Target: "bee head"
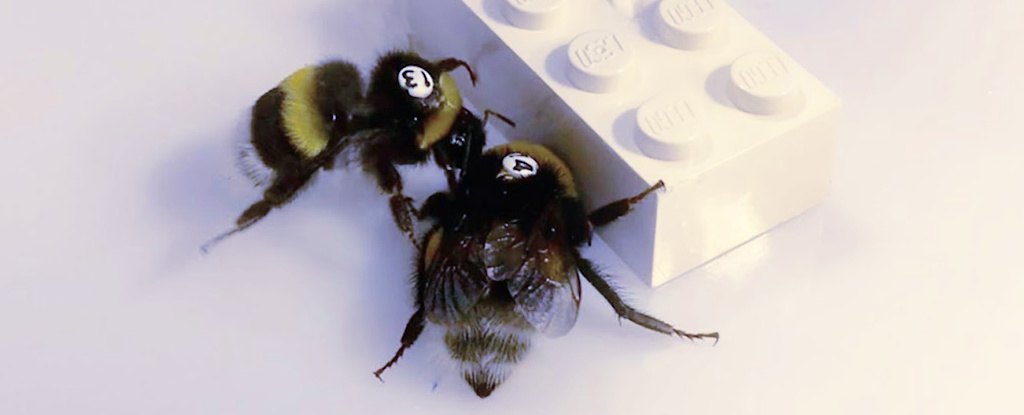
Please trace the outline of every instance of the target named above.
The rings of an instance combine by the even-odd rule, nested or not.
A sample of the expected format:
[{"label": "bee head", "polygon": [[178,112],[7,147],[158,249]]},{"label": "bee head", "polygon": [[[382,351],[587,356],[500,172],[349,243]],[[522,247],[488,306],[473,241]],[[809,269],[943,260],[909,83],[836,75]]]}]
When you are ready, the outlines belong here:
[{"label": "bee head", "polygon": [[529,143],[524,141],[515,141],[507,144],[496,146],[484,153],[484,157],[492,159],[495,165],[491,169],[495,172],[492,176],[496,181],[509,185],[514,185],[539,180],[549,175],[552,181],[551,186],[557,188],[559,193],[575,197],[577,193],[571,172],[566,163],[550,150],[542,145]]},{"label": "bee head", "polygon": [[395,117],[411,121],[419,121],[440,108],[444,103],[445,87],[442,78],[449,75],[438,69],[436,65],[413,52],[403,51],[394,51],[381,56],[372,72],[368,96],[373,106]]},{"label": "bee head", "polygon": [[470,197],[476,199],[470,203],[480,204],[482,208],[502,216],[518,216],[527,215],[531,212],[537,212],[555,198],[564,196],[573,197],[577,196],[571,174],[564,162],[543,146],[522,142],[515,142],[496,146],[485,152],[479,161],[465,177],[464,184]]},{"label": "bee head", "polygon": [[522,153],[517,152],[511,153],[504,156],[501,161],[501,165],[495,178],[505,183],[509,183],[527,179],[538,174],[540,167],[538,162],[535,158]]}]

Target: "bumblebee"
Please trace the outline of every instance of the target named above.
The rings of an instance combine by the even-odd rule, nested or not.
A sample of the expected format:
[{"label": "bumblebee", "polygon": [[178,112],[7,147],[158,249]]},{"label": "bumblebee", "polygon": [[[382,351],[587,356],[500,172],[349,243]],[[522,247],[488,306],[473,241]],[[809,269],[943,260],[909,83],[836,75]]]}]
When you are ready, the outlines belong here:
[{"label": "bumblebee", "polygon": [[289,202],[305,187],[320,169],[331,170],[340,156],[348,162],[358,161],[368,173],[375,177],[381,189],[392,196],[390,205],[397,224],[416,243],[413,233],[411,199],[402,194],[402,182],[395,165],[423,163],[433,151],[436,163],[445,170],[450,187],[457,181],[456,173],[480,154],[485,143],[483,126],[491,112],[486,110],[483,121],[463,107],[458,87],[448,72],[460,67],[466,68],[474,85],[477,79],[467,63],[452,57],[431,63],[412,52],[395,51],[382,55],[371,74],[371,81],[367,90],[358,70],[350,62],[334,61],[298,70],[258,99],[252,110],[251,138],[240,150],[240,168],[258,186],[265,186],[263,198],[250,206],[236,219],[236,226],[203,245],[204,252],[220,241],[255,224],[272,210]]},{"label": "bumblebee", "polygon": [[249,206],[236,220],[236,227],[217,236],[202,246],[203,253],[221,240],[253,225],[267,215],[270,211],[291,201],[310,181],[321,168],[331,168],[333,159],[327,150],[337,146],[345,134],[357,121],[357,112],[364,100],[364,85],[358,69],[351,63],[344,61],[331,61],[321,65],[307,66],[292,73],[277,86],[261,96],[253,106],[250,127],[250,139],[240,147],[238,154],[238,166],[258,187],[264,187],[263,198]]},{"label": "bumblebee", "polygon": [[656,332],[693,339],[718,338],[718,333],[690,334],[628,306],[593,263],[580,254],[580,249],[590,242],[593,228],[611,222],[628,213],[640,201],[665,185],[661,181],[635,196],[615,201],[588,214],[580,199],[568,165],[543,146],[516,141],[489,149],[474,163],[453,192],[438,192],[425,201],[421,213],[435,223],[424,236],[417,264],[414,293],[416,310],[406,325],[398,352],[374,374],[379,378],[416,341],[428,322],[443,327],[445,347],[478,397],[486,397],[507,378],[513,365],[525,357],[533,332],[553,337],[567,333],[576,323],[580,299],[580,273],[607,300],[619,316]]},{"label": "bumblebee", "polygon": [[400,229],[416,244],[417,240],[413,230],[413,218],[416,214],[412,199],[403,194],[403,182],[395,166],[426,163],[432,155],[436,165],[444,170],[449,188],[453,189],[465,172],[465,168],[479,157],[486,143],[484,127],[490,115],[495,115],[511,125],[512,121],[491,111],[485,111],[482,120],[463,106],[458,86],[448,72],[460,67],[466,69],[474,86],[477,78],[466,62],[452,58],[430,62],[413,53],[400,51],[387,54],[381,57],[372,73],[366,100],[372,110],[360,132],[340,143],[343,159],[360,164],[363,170],[374,178],[382,191],[391,195],[390,205],[393,216]]}]

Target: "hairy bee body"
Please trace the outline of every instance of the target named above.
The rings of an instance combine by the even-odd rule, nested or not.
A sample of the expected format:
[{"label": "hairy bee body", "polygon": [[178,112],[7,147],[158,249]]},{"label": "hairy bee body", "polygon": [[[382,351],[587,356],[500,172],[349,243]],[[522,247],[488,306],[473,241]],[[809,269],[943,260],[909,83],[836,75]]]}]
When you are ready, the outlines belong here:
[{"label": "hairy bee body", "polygon": [[584,276],[613,307],[620,316],[655,331],[692,338],[717,337],[717,333],[688,334],[628,306],[580,250],[590,239],[593,227],[606,224],[629,212],[635,204],[664,184],[659,183],[635,196],[614,202],[588,214],[579,198],[571,172],[565,163],[545,147],[522,142],[514,142],[489,149],[472,165],[452,192],[440,192],[430,197],[420,212],[436,222],[425,236],[417,268],[415,290],[416,311],[407,324],[399,351],[386,365],[376,372],[378,376],[398,359],[406,348],[411,347],[428,322],[445,328],[445,345],[451,357],[459,364],[462,375],[478,396],[486,397],[507,378],[513,365],[524,357],[535,332],[551,337],[563,336],[574,326],[578,313],[580,297],[580,275]]},{"label": "hairy bee body", "polygon": [[361,75],[352,63],[336,61],[300,69],[258,99],[252,110],[251,137],[239,150],[239,167],[258,186],[265,187],[262,199],[253,204],[238,217],[235,228],[219,235],[203,246],[203,251],[224,238],[247,228],[263,218],[273,209],[288,203],[305,187],[320,169],[331,169],[339,158],[346,164],[357,164],[375,180],[383,192],[391,196],[390,204],[393,216],[400,229],[416,242],[413,232],[411,199],[404,195],[402,181],[396,166],[424,163],[433,155],[435,163],[444,170],[450,187],[457,181],[456,171],[462,174],[466,164],[477,157],[485,144],[482,121],[463,107],[458,87],[448,72],[464,66],[475,83],[475,76],[465,62],[452,58],[432,62],[406,51],[392,51],[381,56],[371,73],[369,85],[365,89]]},{"label": "hairy bee body", "polygon": [[363,101],[363,83],[358,71],[350,62],[332,61],[321,65],[302,68],[289,76],[283,82],[260,97],[253,107],[252,112],[250,145],[261,164],[279,176],[287,176],[318,168],[316,157],[335,144],[345,135]]},{"label": "hairy bee body", "polygon": [[[459,88],[449,72],[459,67],[470,68],[466,63],[452,58],[431,62],[411,52],[396,51],[382,55],[371,74],[366,100],[372,110],[367,118],[363,137],[353,141],[353,149],[359,152],[358,159],[366,172],[375,178],[380,188],[387,194],[401,194],[404,186],[395,166],[426,163],[433,154],[436,165],[445,170],[451,187],[455,182],[454,171],[464,169],[465,159],[477,157],[486,143],[481,120],[464,107]],[[470,78],[475,84],[475,76],[470,70]]]},{"label": "hairy bee body", "polygon": [[203,252],[226,237],[242,231],[265,217],[271,210],[287,203],[306,187],[320,169],[333,167],[334,150],[359,122],[363,104],[363,82],[358,70],[353,64],[343,61],[332,61],[319,65],[305,67],[291,74],[278,85],[262,95],[253,106],[249,141],[242,144],[238,154],[238,166],[257,186],[264,188],[263,197],[251,205],[237,218],[235,227],[217,236],[202,246]]},{"label": "hairy bee body", "polygon": [[447,327],[444,337],[444,343],[451,359],[455,362],[464,379],[479,397],[489,396],[493,390],[510,376],[513,366],[524,358],[529,349],[533,330],[524,319],[518,321],[502,321],[482,320],[469,325],[452,327]]}]

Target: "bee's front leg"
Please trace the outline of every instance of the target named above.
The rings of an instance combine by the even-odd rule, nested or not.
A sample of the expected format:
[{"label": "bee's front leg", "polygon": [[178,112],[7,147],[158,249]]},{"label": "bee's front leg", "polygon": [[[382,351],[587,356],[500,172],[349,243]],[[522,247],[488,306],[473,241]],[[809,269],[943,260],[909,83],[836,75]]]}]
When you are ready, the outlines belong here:
[{"label": "bee's front leg", "polygon": [[416,237],[414,228],[413,217],[418,217],[419,214],[414,205],[414,201],[412,198],[400,193],[392,196],[389,201],[390,208],[394,219],[400,231],[408,236],[418,251],[419,247],[418,241]]}]

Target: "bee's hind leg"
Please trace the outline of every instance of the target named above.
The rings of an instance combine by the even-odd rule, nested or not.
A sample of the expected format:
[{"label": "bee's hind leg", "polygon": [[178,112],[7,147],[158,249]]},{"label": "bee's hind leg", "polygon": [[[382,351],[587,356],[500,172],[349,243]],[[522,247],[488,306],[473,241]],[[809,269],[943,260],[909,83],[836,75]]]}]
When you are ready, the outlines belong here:
[{"label": "bee's hind leg", "polygon": [[308,185],[316,171],[315,169],[310,169],[296,174],[284,174],[278,177],[264,192],[263,198],[259,201],[252,204],[237,218],[235,227],[216,236],[201,247],[202,253],[207,253],[212,247],[228,237],[247,229],[267,216],[273,209],[281,207],[289,202]]},{"label": "bee's hind leg", "polygon": [[375,376],[382,381],[381,375],[386,370],[397,362],[401,357],[406,349],[412,346],[424,330],[426,322],[424,309],[420,308],[411,316],[406,326],[401,339],[401,346],[392,358],[383,366],[374,372]]}]

